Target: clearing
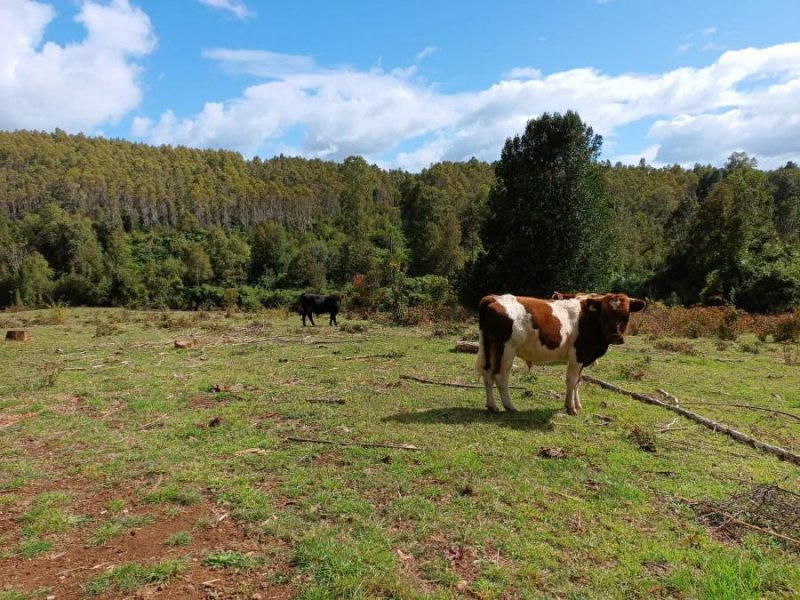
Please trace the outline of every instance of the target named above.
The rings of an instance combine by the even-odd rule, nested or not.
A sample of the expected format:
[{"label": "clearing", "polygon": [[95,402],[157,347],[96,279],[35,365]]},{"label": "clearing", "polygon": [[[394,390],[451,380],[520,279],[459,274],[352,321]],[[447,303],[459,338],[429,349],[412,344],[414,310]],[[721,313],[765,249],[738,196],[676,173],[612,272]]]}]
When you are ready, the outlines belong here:
[{"label": "clearing", "polygon": [[[472,322],[400,327],[342,318],[342,327],[300,327],[300,317],[275,310],[257,314],[187,313],[59,308],[0,315],[0,329],[28,329],[29,342],[0,342],[0,600],[92,598],[626,598],[792,598],[800,595],[800,548],[792,540],[800,536],[799,468],[665,411],[584,382],[580,417],[563,413],[564,367],[514,367],[512,382],[517,414],[487,414],[482,389],[421,384],[401,375],[449,383],[479,384],[474,355],[450,352],[456,340],[476,335]],[[587,373],[644,395],[661,387],[681,400],[680,405],[795,453],[800,447],[800,367],[787,358],[782,346],[746,336],[738,341],[653,339],[629,335],[625,346],[615,347]],[[187,339],[195,342],[180,350],[173,342]]]}]

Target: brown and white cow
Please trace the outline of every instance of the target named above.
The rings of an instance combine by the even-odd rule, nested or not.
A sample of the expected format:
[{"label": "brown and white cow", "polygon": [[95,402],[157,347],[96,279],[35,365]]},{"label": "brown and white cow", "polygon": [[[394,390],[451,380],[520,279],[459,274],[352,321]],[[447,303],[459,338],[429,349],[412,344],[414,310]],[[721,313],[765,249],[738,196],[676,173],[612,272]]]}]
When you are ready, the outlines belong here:
[{"label": "brown and white cow", "polygon": [[492,387],[496,382],[505,410],[514,411],[508,391],[509,376],[515,357],[519,356],[529,365],[567,363],[565,407],[569,414],[576,415],[581,407],[578,391],[582,369],[590,365],[605,354],[610,344],[623,344],[630,313],[640,311],[647,305],[644,301],[621,294],[579,294],[562,294],[560,299],[547,300],[510,295],[488,295],[479,302],[479,317],[480,337],[477,367],[484,379],[486,391],[486,408],[491,411],[497,410]]}]

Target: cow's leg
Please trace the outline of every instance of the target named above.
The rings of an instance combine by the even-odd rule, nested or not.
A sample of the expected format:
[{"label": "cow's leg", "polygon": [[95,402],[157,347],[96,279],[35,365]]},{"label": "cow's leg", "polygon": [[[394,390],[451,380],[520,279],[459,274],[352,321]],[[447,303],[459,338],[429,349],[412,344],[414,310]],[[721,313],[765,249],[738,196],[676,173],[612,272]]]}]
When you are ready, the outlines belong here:
[{"label": "cow's leg", "polygon": [[303,310],[301,312],[303,327],[307,326],[306,325],[306,312],[307,311]]},{"label": "cow's leg", "polygon": [[310,321],[312,326],[315,326],[315,323],[313,317],[313,311],[309,311],[308,313],[308,317]]},{"label": "cow's leg", "polygon": [[331,312],[330,314],[329,325],[337,325],[336,317],[336,313],[335,312]]},{"label": "cow's leg", "polygon": [[510,412],[517,412],[511,401],[508,386],[510,373],[512,368],[516,353],[515,349],[508,343],[505,343],[503,352],[498,371],[495,375],[495,380],[499,389],[502,401],[505,409]]},{"label": "cow's leg", "polygon": [[580,408],[578,397],[578,387],[580,380],[580,374],[582,369],[582,365],[574,361],[570,361],[567,366],[566,383],[566,392],[565,407],[568,414],[573,415],[577,415]]},{"label": "cow's leg", "polygon": [[574,401],[576,408],[579,413],[582,407],[580,400],[579,392],[582,380],[582,373],[583,365],[581,365],[578,372],[578,377],[577,381],[575,385],[574,397]]},{"label": "cow's leg", "polygon": [[495,382],[493,372],[497,359],[491,336],[481,331],[479,333],[479,350],[477,358],[477,370],[482,376],[485,384],[486,402],[486,409],[491,412],[497,412],[497,406],[495,402],[493,388]]},{"label": "cow's leg", "polygon": [[482,373],[485,385],[486,397],[486,409],[491,412],[496,412],[498,409],[494,397],[494,377],[490,369],[483,369]]}]

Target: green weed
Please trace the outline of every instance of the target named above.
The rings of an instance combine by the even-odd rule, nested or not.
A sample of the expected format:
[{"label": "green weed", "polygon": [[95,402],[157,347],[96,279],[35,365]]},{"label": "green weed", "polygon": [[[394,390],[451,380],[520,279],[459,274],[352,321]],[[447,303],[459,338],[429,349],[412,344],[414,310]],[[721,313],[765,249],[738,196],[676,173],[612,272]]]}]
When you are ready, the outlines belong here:
[{"label": "green weed", "polygon": [[128,563],[112,567],[109,571],[90,580],[84,587],[85,593],[90,596],[113,592],[130,592],[144,585],[162,583],[177,575],[186,567],[185,562],[180,560],[167,560],[155,565],[147,566],[136,563]]}]

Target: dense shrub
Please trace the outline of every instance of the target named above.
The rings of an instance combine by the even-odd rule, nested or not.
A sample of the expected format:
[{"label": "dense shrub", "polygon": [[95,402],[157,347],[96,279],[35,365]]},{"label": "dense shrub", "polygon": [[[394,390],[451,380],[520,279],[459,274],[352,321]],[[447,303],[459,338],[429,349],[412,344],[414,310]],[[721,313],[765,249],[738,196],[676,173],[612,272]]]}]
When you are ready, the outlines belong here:
[{"label": "dense shrub", "polygon": [[771,331],[775,342],[797,342],[800,338],[800,311],[796,310],[795,311],[776,317]]},{"label": "dense shrub", "polygon": [[722,337],[727,339],[749,329],[750,318],[744,313],[723,307],[695,307],[691,308],[677,307],[670,308],[660,303],[651,303],[646,310],[636,315],[633,322],[640,333],[649,334],[654,337],[676,337],[693,338],[706,337]]},{"label": "dense shrub", "polygon": [[455,299],[449,280],[446,277],[434,275],[426,275],[424,276],[407,278],[405,282],[405,291],[409,307],[420,306],[427,306],[450,305],[454,303]]}]

